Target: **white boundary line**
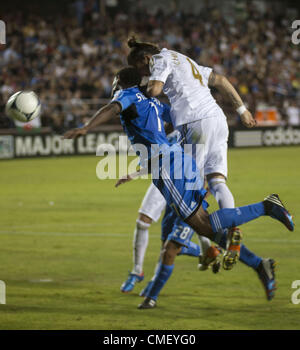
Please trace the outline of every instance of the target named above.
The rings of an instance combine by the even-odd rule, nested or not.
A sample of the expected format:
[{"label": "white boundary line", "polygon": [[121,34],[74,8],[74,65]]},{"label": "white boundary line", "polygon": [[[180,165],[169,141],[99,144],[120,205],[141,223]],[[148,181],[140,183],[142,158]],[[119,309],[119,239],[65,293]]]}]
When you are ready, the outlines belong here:
[{"label": "white boundary line", "polygon": [[[131,237],[134,235],[128,232],[124,233],[87,233],[81,232],[77,233],[69,232],[71,233],[65,232],[27,232],[5,231],[0,231],[0,235],[29,235],[52,236],[59,236],[64,237],[62,236],[69,237],[67,236],[76,237],[76,236],[81,237]],[[300,244],[300,240],[280,239],[274,239],[258,238],[260,239],[248,237],[245,239],[248,241],[255,242],[278,243],[291,243]],[[150,234],[150,237],[160,237],[160,235],[154,234]]]}]

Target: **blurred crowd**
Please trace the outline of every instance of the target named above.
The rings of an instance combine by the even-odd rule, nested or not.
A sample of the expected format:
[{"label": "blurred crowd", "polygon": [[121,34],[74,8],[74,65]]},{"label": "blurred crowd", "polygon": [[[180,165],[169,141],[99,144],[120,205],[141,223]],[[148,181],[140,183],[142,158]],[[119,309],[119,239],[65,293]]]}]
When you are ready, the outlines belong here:
[{"label": "blurred crowd", "polygon": [[[78,0],[67,5],[61,12],[43,14],[16,12],[7,15],[3,18],[7,24],[7,45],[1,45],[0,58],[0,127],[13,127],[12,121],[4,117],[4,105],[10,95],[21,89],[32,89],[39,95],[43,105],[42,126],[49,126],[58,133],[68,128],[80,125],[109,98],[114,74],[122,66],[126,64],[127,47],[126,42],[129,34],[136,33],[139,39],[157,43],[162,47],[171,48],[189,56],[202,65],[213,67],[216,72],[225,75],[236,88],[252,112],[264,105],[276,107],[282,119],[282,123],[300,123],[300,45],[293,45],[291,41],[291,21],[286,13],[275,13],[270,2],[268,11],[263,13],[256,9],[253,3],[249,3],[244,11],[223,14],[217,7],[205,5],[199,14],[189,14],[174,10],[165,14],[161,9],[152,15],[140,5],[131,7],[126,12],[118,8],[104,12],[96,0]],[[225,110],[231,124],[238,122],[237,116],[220,96],[214,91],[217,100]]]}]

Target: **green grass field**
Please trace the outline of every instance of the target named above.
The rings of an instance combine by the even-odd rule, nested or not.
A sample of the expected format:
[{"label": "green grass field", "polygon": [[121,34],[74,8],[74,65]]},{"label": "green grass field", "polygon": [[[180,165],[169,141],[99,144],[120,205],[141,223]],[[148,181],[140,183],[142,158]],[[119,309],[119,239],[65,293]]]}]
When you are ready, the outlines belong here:
[{"label": "green grass field", "polygon": [[[235,150],[229,151],[229,185],[236,198],[236,205],[243,205],[262,200],[264,196],[275,192],[279,193],[294,217],[297,229],[291,233],[276,221],[269,218],[262,218],[243,226],[244,242],[251,250],[264,257],[271,257],[278,261],[277,279],[279,288],[273,302],[266,302],[264,292],[255,272],[240,263],[231,271],[222,271],[215,276],[211,271],[201,272],[197,270],[197,259],[189,257],[177,257],[174,273],[160,296],[157,308],[152,310],[138,310],[137,305],[143,300],[137,295],[151,276],[157,260],[160,246],[160,223],[151,226],[149,244],[144,267],[146,279],[130,294],[121,294],[120,287],[132,265],[132,239],[138,207],[150,181],[138,180],[115,189],[113,180],[100,181],[96,178],[95,171],[99,157],[71,157],[4,161],[0,163],[1,198],[0,203],[1,222],[0,235],[0,279],[6,282],[6,305],[0,305],[0,329],[158,329],[162,330],[183,329],[300,329],[300,304],[295,305],[291,302],[292,282],[300,279],[300,239],[297,228],[300,224],[300,179],[300,147],[263,149]],[[217,208],[210,196],[211,209]]]}]

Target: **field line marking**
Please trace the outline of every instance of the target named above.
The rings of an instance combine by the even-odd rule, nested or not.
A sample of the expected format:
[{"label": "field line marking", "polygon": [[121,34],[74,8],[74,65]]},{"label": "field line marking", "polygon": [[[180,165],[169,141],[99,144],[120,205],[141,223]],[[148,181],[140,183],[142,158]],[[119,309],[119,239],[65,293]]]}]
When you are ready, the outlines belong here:
[{"label": "field line marking", "polygon": [[[19,226],[13,226],[3,225],[2,228],[3,229],[5,230],[18,229],[34,228],[45,227],[53,225],[57,225],[57,223],[49,224],[42,224],[38,223],[38,224],[25,225]],[[113,223],[76,223],[76,226],[79,227],[91,227],[112,226],[115,224]],[[63,223],[59,225],[61,226],[59,227],[67,227],[74,226],[74,224]]]},{"label": "field line marking", "polygon": [[[36,235],[63,236],[71,236],[86,237],[90,236],[99,237],[132,237],[133,235],[134,234],[128,232],[124,233],[89,233],[79,232],[77,233],[71,232],[26,232],[6,231],[0,231],[0,235]],[[260,242],[273,243],[296,243],[300,244],[300,240],[278,239],[273,239],[255,238],[247,237],[247,241],[262,243]],[[151,237],[160,237],[160,235],[156,234],[150,234]]]}]

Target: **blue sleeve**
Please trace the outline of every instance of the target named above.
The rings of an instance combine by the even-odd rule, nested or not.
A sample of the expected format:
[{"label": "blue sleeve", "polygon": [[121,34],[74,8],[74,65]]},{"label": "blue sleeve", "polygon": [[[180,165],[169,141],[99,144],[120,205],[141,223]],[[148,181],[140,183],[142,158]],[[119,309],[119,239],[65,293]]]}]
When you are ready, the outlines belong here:
[{"label": "blue sleeve", "polygon": [[112,97],[111,103],[114,102],[115,102],[119,103],[123,111],[129,107],[133,102],[134,104],[134,96],[132,95],[127,94],[122,90],[116,91],[113,98]]},{"label": "blue sleeve", "polygon": [[164,110],[163,111],[162,117],[163,121],[167,122],[168,123],[172,123],[172,120],[170,114],[170,106],[168,104],[162,103],[163,105]]}]

